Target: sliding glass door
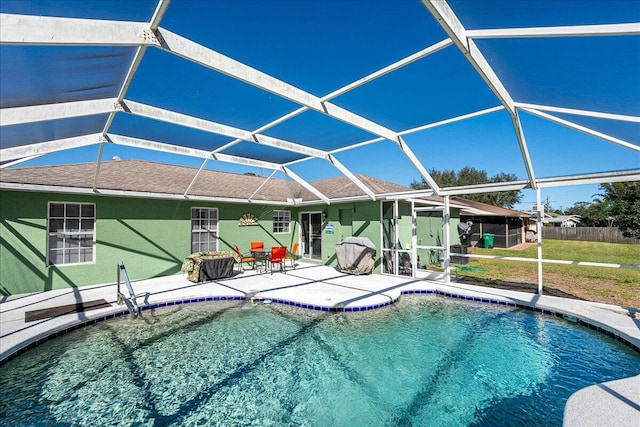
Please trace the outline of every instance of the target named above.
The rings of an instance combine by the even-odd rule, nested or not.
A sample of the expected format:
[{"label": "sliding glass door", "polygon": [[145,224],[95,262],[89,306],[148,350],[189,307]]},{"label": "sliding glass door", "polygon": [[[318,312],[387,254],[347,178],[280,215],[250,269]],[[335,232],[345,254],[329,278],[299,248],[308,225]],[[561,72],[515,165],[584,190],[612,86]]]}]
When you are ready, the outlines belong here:
[{"label": "sliding glass door", "polygon": [[302,248],[302,254],[303,258],[321,260],[322,258],[321,250],[322,244],[322,212],[306,212],[300,214],[300,224]]}]

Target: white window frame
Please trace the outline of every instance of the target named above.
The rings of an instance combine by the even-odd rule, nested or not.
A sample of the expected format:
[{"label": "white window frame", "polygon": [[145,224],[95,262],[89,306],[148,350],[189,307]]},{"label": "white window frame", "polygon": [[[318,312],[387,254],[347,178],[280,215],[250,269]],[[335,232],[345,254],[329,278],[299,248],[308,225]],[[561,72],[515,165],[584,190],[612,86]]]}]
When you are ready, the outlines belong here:
[{"label": "white window frame", "polygon": [[[47,250],[46,263],[47,267],[57,267],[86,264],[95,264],[96,260],[96,207],[95,203],[50,201],[47,206],[47,239],[46,246]],[[80,261],[80,254],[82,250],[89,249],[89,246],[82,246],[82,241],[86,241],[90,236],[91,250],[91,261]],[[63,205],[63,212],[62,216],[51,216],[52,205]],[[68,215],[68,206],[78,205],[78,216],[72,216]],[[83,216],[83,206],[91,206],[93,210],[93,216]],[[77,252],[77,262],[65,262],[65,260],[71,252]],[[62,229],[51,230],[53,221],[62,221]],[[55,252],[61,254],[62,261],[53,262],[52,254]],[[52,240],[56,238],[61,239],[59,243],[62,247],[52,247]],[[81,228],[84,222],[90,221],[91,226],[90,230]],[[79,243],[74,247],[70,247],[69,243],[75,240]],[[77,228],[73,226],[77,219]],[[56,259],[61,258],[56,255]]]},{"label": "white window frame", "polygon": [[[219,235],[218,231],[219,217],[219,208],[203,207],[192,207],[190,221],[191,226],[190,243],[191,252],[194,253],[202,252],[217,251],[219,246]],[[208,245],[204,248],[202,246],[203,240],[200,236],[205,235],[209,236],[212,232],[216,238],[212,240],[208,238],[205,243]],[[202,211],[207,211],[207,217],[202,216]],[[197,234],[198,238],[197,243],[194,238]],[[199,217],[194,217],[197,211]],[[203,219],[206,223],[203,228]],[[193,246],[197,244],[197,249]],[[214,223],[212,223],[212,219],[214,219]]]},{"label": "white window frame", "polygon": [[275,234],[290,234],[291,212],[287,210],[273,210],[273,217],[272,232]]}]

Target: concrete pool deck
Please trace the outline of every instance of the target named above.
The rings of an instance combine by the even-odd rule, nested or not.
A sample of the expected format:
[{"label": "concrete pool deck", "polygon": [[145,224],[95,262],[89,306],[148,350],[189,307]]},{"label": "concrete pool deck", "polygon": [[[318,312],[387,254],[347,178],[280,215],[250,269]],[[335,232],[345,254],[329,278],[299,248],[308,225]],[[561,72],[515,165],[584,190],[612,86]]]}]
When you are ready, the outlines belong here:
[{"label": "concrete pool deck", "polygon": [[[344,274],[331,267],[299,262],[297,268],[271,274],[247,270],[230,278],[199,284],[188,281],[185,275],[176,275],[132,282],[140,303],[144,294],[149,293],[148,302],[152,307],[212,300],[252,298],[324,311],[361,311],[383,307],[396,301],[404,294],[437,294],[451,297],[503,305],[516,306],[582,323],[625,342],[640,352],[640,321],[622,307],[571,299],[469,285],[458,282],[446,284],[432,280],[424,272],[419,279],[403,276],[377,275],[356,276]],[[117,304],[116,283],[3,297],[0,303],[0,364],[53,336],[87,323],[128,314],[126,306]],[[575,393],[569,401],[565,413],[565,425],[609,425],[615,407],[615,419],[640,420],[640,376],[616,381],[613,387],[603,385],[593,392],[588,388]],[[108,302],[103,307],[26,322],[27,313],[63,306],[73,307],[100,300]],[[574,408],[590,407],[588,421],[583,411]],[[126,294],[126,289],[123,283],[120,289]]]}]

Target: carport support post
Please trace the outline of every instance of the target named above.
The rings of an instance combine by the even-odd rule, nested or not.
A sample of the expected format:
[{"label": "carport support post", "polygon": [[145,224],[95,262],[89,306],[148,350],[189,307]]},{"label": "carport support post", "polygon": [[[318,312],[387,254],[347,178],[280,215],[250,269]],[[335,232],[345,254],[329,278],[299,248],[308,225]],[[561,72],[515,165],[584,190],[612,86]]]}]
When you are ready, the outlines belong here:
[{"label": "carport support post", "polygon": [[543,290],[542,261],[543,257],[542,250],[542,211],[541,190],[539,187],[536,189],[537,209],[536,207],[537,241],[537,256],[538,260],[537,264],[538,288],[537,294],[542,295]]},{"label": "carport support post", "polygon": [[450,196],[445,194],[444,198],[443,227],[444,227],[443,234],[444,256],[444,281],[446,284],[450,283],[450,235]]}]

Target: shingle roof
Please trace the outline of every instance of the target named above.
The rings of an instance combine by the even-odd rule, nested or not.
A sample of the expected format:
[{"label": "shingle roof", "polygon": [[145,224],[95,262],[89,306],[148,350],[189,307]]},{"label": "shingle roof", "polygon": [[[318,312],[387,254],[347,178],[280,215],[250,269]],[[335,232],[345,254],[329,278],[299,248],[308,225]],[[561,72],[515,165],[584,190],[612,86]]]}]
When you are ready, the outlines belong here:
[{"label": "shingle roof", "polygon": [[[279,179],[268,179],[261,177],[208,170],[204,170],[198,175],[196,169],[187,167],[137,160],[103,161],[98,178],[97,189],[169,195],[183,195],[195,177],[197,177],[188,194],[193,197],[202,197],[236,199],[250,199],[258,201],[285,202],[292,197],[306,201],[320,201],[318,197],[296,182]],[[0,182],[5,183],[53,187],[61,192],[63,188],[80,189],[92,189],[96,170],[96,163],[83,163],[79,164],[53,166],[3,169],[0,173]],[[344,177],[312,182],[314,187],[331,199],[366,196],[367,195],[348,178]],[[381,194],[406,191],[410,189],[393,183],[358,174],[358,178],[376,194]]]},{"label": "shingle roof", "polygon": [[468,206],[468,208],[460,210],[461,215],[476,216],[502,216],[528,218],[533,216],[532,214],[524,212],[512,210],[487,204],[482,202],[470,200],[455,196],[451,197],[451,201],[460,204]]}]

